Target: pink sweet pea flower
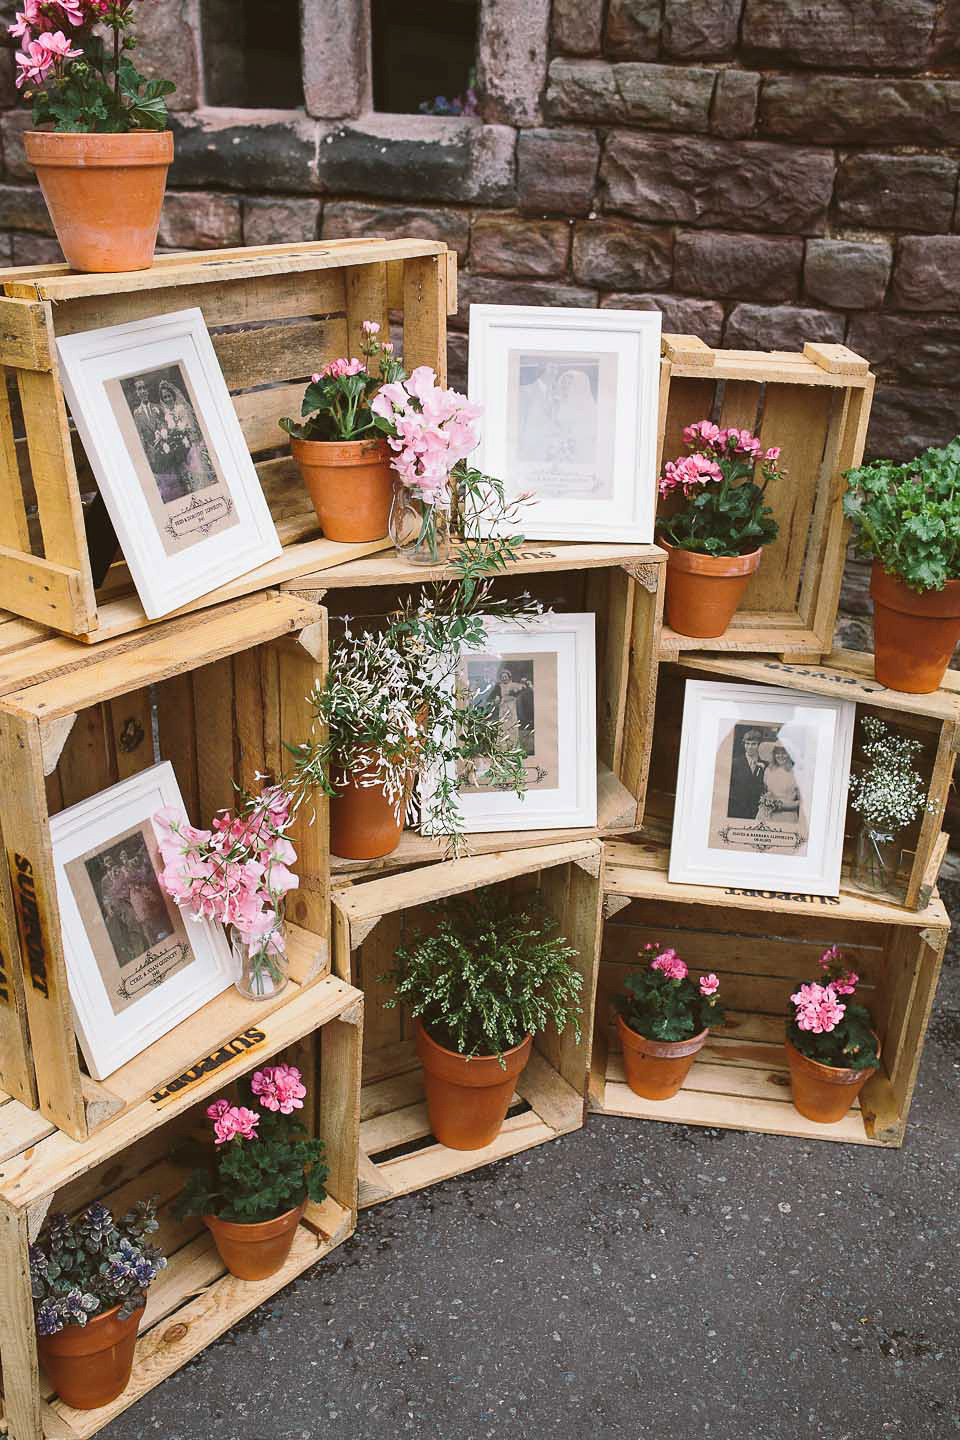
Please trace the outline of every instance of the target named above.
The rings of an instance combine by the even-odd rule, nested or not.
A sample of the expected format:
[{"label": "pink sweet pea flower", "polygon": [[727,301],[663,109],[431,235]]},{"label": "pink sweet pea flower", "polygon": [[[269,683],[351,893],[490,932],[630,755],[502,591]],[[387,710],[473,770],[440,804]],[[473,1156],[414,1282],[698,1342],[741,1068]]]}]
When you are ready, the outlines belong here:
[{"label": "pink sweet pea flower", "polygon": [[699,987],[700,993],[703,997],[707,998],[715,994],[719,987],[719,980],[715,973],[711,973],[701,976],[699,983]]},{"label": "pink sweet pea flower", "polygon": [[405,389],[418,400],[422,403],[436,387],[436,374],[429,366],[424,365],[415,368],[405,382]]}]

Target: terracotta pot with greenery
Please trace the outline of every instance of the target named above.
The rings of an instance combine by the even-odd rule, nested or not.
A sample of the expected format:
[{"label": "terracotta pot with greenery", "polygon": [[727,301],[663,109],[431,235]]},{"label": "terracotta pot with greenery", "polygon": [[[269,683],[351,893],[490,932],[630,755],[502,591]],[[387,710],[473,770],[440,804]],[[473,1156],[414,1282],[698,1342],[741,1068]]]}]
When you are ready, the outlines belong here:
[{"label": "terracotta pot with greenery", "polygon": [[859,552],[872,558],[871,595],[874,602],[875,679],[894,690],[923,695],[938,689],[960,637],[960,436],[943,449],[932,448],[902,465],[884,459],[848,472],[844,509],[853,522]]},{"label": "terracotta pot with greenery", "polygon": [[668,1100],[680,1090],[710,1030],[724,1024],[724,1014],[717,997],[720,982],[714,973],[703,974],[696,985],[689,976],[688,967],[675,950],[648,943],[641,954],[642,967],[625,978],[625,995],[617,998],[616,1007],[627,1085],[638,1096],[655,1101]]},{"label": "terracotta pot with greenery", "polygon": [[[684,428],[683,437],[690,454],[666,463],[659,487],[665,505],[657,520],[657,540],[668,553],[666,600],[666,622],[679,633],[701,639],[722,636],[738,606],[750,577],[760,565],[762,549],[776,538],[779,528],[764,498],[768,483],[785,478],[778,467],[779,447],[763,449],[760,440],[746,429],[720,428],[705,418]],[[758,465],[762,476],[759,486],[754,478]]]},{"label": "terracotta pot with greenery", "polygon": [[132,61],[135,0],[112,0],[108,6],[97,0],[29,0],[8,31],[17,41],[17,84],[32,101],[34,126],[23,135],[27,159],[34,167],[66,260],[74,269],[96,273],[146,269],[152,264],[168,169],[173,159],[173,137],[169,129],[165,98],[176,88],[172,81],[144,78]]},{"label": "terracotta pot with greenery", "polygon": [[443,1144],[457,1150],[477,1150],[493,1142],[502,1127],[517,1080],[529,1059],[533,1036],[552,1025],[561,1033],[570,1025],[580,1041],[582,975],[572,962],[578,953],[558,934],[552,918],[528,908],[511,908],[504,893],[492,887],[436,906],[437,925],[397,950],[395,968],[382,979],[393,984],[395,993],[386,1006],[403,1005],[416,1020],[416,1046],[423,1066],[426,1097],[432,1133]]},{"label": "terracotta pot with greenery", "polygon": [[63,1402],[77,1409],[93,1409],[111,1402],[125,1389],[131,1374],[138,1328],[150,1284],[167,1262],[158,1249],[145,1239],[158,1229],[154,1200],[140,1202],[118,1220],[99,1200],[71,1219],[61,1213],[50,1216],[30,1250],[30,1267],[40,1360],[51,1384]]},{"label": "terracotta pot with greenery", "polygon": [[211,1232],[223,1262],[232,1275],[243,1280],[262,1280],[278,1272],[287,1260],[307,1201],[321,1203],[327,1195],[323,1184],[329,1173],[323,1162],[324,1142],[309,1136],[295,1113],[303,1107],[306,1090],[298,1067],[278,1063],[255,1072],[246,1085],[251,1105],[234,1104],[224,1098],[211,1103],[206,1112],[212,1123],[215,1148],[207,1163],[194,1171],[174,1207],[179,1215],[199,1214]]},{"label": "terracotta pot with greenery", "polygon": [[868,1009],[852,1000],[859,980],[857,973],[849,969],[840,947],[833,945],[821,955],[821,979],[802,984],[790,998],[785,1040],[793,1104],[800,1114],[817,1123],[835,1123],[845,1116],[879,1064],[879,1046]]}]

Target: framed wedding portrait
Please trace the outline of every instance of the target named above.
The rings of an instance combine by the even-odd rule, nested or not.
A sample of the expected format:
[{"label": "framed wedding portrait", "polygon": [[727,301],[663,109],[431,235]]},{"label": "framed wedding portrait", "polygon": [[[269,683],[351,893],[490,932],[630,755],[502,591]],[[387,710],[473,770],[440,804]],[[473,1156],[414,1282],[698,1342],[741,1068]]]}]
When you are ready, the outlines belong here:
[{"label": "framed wedding portrait", "polygon": [[[465,655],[455,682],[469,705],[497,715],[505,738],[524,752],[526,788],[522,796],[497,784],[482,757],[459,765],[459,803],[466,833],[549,828],[591,828],[597,825],[595,619],[593,614],[549,614],[521,621],[485,620],[486,645]],[[422,797],[429,797],[429,781]]]},{"label": "framed wedding portrait", "polygon": [[671,882],[781,891],[828,896],[839,895],[844,823],[856,707],[851,703],[769,687],[686,680],[669,877]]},{"label": "framed wedding portrait", "polygon": [[202,315],[198,308],[69,336],[57,340],[65,395],[147,618],[161,617],[281,554],[281,545]]},{"label": "framed wedding portrait", "polygon": [[[539,307],[471,305],[469,325],[469,398],[485,407],[482,439],[471,463],[503,481],[508,498],[529,495],[520,522],[527,538],[650,543],[654,533],[661,318],[659,312]],[[480,532],[489,527],[480,519]]]},{"label": "framed wedding portrait", "polygon": [[50,829],[69,988],[79,1043],[90,1075],[101,1081],[233,983],[233,963],[226,937],[219,923],[185,917],[158,883],[162,867],[151,817],[162,807],[175,806],[186,817],[172,765],[165,761],[50,817]]}]

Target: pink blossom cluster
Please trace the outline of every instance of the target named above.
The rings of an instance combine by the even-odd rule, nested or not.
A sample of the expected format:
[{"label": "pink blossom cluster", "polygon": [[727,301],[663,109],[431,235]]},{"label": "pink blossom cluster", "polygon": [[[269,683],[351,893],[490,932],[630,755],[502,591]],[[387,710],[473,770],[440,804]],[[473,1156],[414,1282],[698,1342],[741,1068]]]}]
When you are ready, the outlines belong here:
[{"label": "pink blossom cluster", "polygon": [[63,30],[64,24],[80,31],[115,16],[120,25],[124,14],[130,7],[132,0],[22,0],[23,8],[17,11],[15,21],[7,27],[10,36],[21,41],[21,48],[15,55],[17,69],[16,86],[41,85],[52,67],[66,60],[83,57],[83,48],[74,48]]},{"label": "pink blossom cluster", "polygon": [[449,503],[449,476],[455,465],[467,457],[480,441],[476,423],[482,410],[456,391],[438,386],[434,370],[420,365],[403,381],[396,381],[383,385],[371,403],[371,411],[391,424],[393,432],[387,438],[393,453],[392,464],[402,483],[412,489],[425,504],[445,506]]},{"label": "pink blossom cluster", "polygon": [[659,486],[661,495],[665,496],[678,488],[682,489],[684,496],[688,498],[695,487],[714,480],[719,481],[723,479],[723,473],[715,461],[699,453],[695,453],[666,463]]},{"label": "pink blossom cluster", "polygon": [[232,1106],[227,1100],[220,1098],[208,1107],[206,1113],[213,1123],[215,1142],[218,1146],[227,1143],[237,1137],[248,1140],[257,1139],[256,1130],[261,1117],[257,1112],[243,1106]]},{"label": "pink blossom cluster", "polygon": [[702,976],[699,981],[699,987],[700,993],[704,998],[708,998],[714,995],[719,989],[719,979],[715,973],[711,972]]},{"label": "pink blossom cluster", "polygon": [[815,983],[803,984],[790,998],[796,1008],[796,1023],[799,1029],[819,1034],[833,1031],[845,1015],[845,1005],[839,1002],[837,992],[832,983],[825,986]]},{"label": "pink blossom cluster", "polygon": [[367,375],[367,371],[364,362],[354,357],[349,360],[342,357],[329,362],[318,372],[311,376],[311,381],[315,383],[324,378],[341,378],[361,374]]},{"label": "pink blossom cluster", "polygon": [[688,968],[684,961],[680,958],[675,949],[670,948],[662,951],[651,963],[651,969],[661,972],[667,978],[673,980],[684,980],[688,974]]},{"label": "pink blossom cluster", "polygon": [[839,946],[834,944],[822,953],[819,963],[828,982],[839,995],[852,995],[860,981],[858,973],[847,968],[843,953]]},{"label": "pink blossom cluster", "polygon": [[718,462],[722,460],[744,460],[771,466],[778,461],[781,451],[780,447],[771,447],[765,450],[759,438],[747,429],[734,427],[720,428],[706,418],[685,427],[683,433],[684,444],[693,452],[689,455],[666,463],[659,485],[661,495],[666,496],[680,489],[688,499],[697,487],[709,482],[723,480],[724,472]]},{"label": "pink blossom cluster", "polygon": [[283,896],[300,882],[288,867],[296,861],[296,851],[283,832],[290,821],[289,798],[277,787],[270,787],[239,817],[227,811],[217,815],[209,831],[190,825],[175,807],[166,807],[154,815],[153,822],[164,867],[159,876],[161,885],[182,909],[197,918],[214,919],[234,927],[246,942],[262,941],[265,947],[282,953],[284,941],[277,910]]},{"label": "pink blossom cluster", "polygon": [[279,1064],[254,1073],[251,1082],[251,1089],[265,1109],[287,1115],[298,1109],[302,1109],[306,1090],[301,1080],[301,1072],[297,1067],[285,1064]]}]

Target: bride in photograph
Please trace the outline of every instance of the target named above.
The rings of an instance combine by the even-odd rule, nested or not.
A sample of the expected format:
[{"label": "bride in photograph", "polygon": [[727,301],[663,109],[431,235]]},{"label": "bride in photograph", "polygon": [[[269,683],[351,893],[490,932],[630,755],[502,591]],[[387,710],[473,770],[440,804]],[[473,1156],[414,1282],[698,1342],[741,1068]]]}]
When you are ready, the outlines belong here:
[{"label": "bride in photograph", "polygon": [[759,803],[757,819],[770,824],[788,825],[792,828],[800,826],[801,794],[796,776],[794,759],[785,745],[779,740],[760,746],[761,758],[766,762],[763,774],[764,790]]},{"label": "bride in photograph", "polygon": [[192,493],[213,484],[216,478],[209,457],[192,405],[172,382],[163,380],[158,391],[163,424],[172,447],[177,451],[181,480],[187,493]]}]

